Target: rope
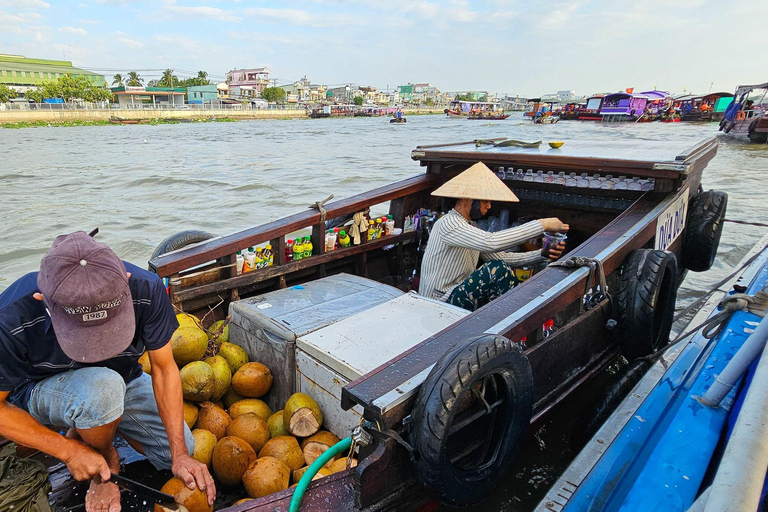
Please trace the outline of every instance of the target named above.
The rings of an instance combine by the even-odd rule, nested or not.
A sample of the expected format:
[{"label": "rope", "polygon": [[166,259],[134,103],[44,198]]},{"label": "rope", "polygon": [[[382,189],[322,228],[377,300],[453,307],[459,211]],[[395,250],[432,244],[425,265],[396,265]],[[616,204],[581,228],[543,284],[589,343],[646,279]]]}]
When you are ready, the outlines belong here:
[{"label": "rope", "polygon": [[[579,256],[573,256],[548,264],[551,266],[558,266],[566,268],[573,268],[588,267],[589,273],[585,286],[584,299],[580,305],[580,313],[585,312],[585,305],[588,309],[595,306],[607,298],[611,301],[611,315],[614,310],[613,305],[613,299],[609,292],[604,269],[602,261],[597,259]],[[594,295],[588,294],[592,288],[593,277],[596,272],[597,275]]]},{"label": "rope", "polygon": [[313,204],[308,207],[311,209],[315,209],[319,210],[320,214],[320,219],[323,224],[325,224],[326,218],[326,209],[324,208],[324,204],[335,196],[332,194],[325,199],[321,201],[317,201]]},{"label": "rope", "polygon": [[764,223],[756,222],[752,222],[740,220],[728,219],[724,219],[725,222],[735,223],[738,224],[755,226],[762,227],[768,227],[768,224]]}]

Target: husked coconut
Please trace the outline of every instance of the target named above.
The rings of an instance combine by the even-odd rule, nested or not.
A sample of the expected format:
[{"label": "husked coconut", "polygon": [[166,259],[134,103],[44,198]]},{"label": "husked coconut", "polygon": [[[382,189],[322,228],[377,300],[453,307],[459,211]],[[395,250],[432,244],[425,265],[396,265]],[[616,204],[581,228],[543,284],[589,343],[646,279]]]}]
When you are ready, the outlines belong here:
[{"label": "husked coconut", "polygon": [[[332,446],[339,442],[339,437],[328,431],[318,431],[318,432],[302,441],[301,447],[306,465],[311,465],[318,457]],[[335,460],[335,457],[326,463],[324,467],[330,467],[331,463]]]},{"label": "husked coconut", "polygon": [[[173,477],[163,485],[160,491],[167,494],[174,496],[175,501],[185,508],[190,512],[213,512],[213,506],[208,504],[208,498],[206,492],[202,491],[198,488],[190,490],[183,481],[177,477]],[[154,512],[164,512],[170,510],[156,504],[154,508]]]},{"label": "husked coconut", "polygon": [[255,413],[247,413],[234,418],[227,428],[227,436],[233,436],[244,440],[249,443],[257,453],[270,438],[269,431],[266,422]]},{"label": "husked coconut", "polygon": [[266,394],[269,390],[273,381],[273,377],[270,370],[266,365],[256,362],[249,362],[239,368],[232,377],[232,387],[240,395],[251,398],[258,398]]},{"label": "husked coconut", "polygon": [[208,343],[207,334],[202,329],[195,327],[179,327],[173,334],[171,338],[171,344],[174,360],[180,368],[194,361],[199,361],[204,355],[206,351]]},{"label": "husked coconut", "polygon": [[290,434],[285,427],[283,419],[283,412],[284,411],[280,410],[271,415],[267,420],[267,425],[269,429],[271,439],[272,438],[280,436],[290,435]]},{"label": "husked coconut", "polygon": [[[333,474],[347,469],[347,458],[343,457],[333,461],[329,468],[330,472]],[[357,460],[352,457],[350,464],[350,468],[353,468],[357,466]]]},{"label": "husked coconut", "polygon": [[232,404],[228,410],[231,417],[234,418],[247,413],[252,412],[256,414],[266,421],[272,414],[272,412],[268,405],[262,400],[250,398],[241,400]]},{"label": "husked coconut", "polygon": [[222,398],[225,408],[229,408],[232,404],[245,398],[235,392],[230,385],[230,386],[223,396]]},{"label": "husked coconut", "polygon": [[212,367],[204,362],[200,361],[195,361],[185,365],[180,371],[180,375],[184,400],[199,402],[209,400],[214,390],[215,380],[214,372]]},{"label": "husked coconut", "polygon": [[[309,466],[305,466],[292,472],[292,483],[297,484],[301,479],[309,468]],[[318,470],[318,472],[313,476],[312,481],[317,480],[325,476],[332,474],[329,468],[323,467]]]},{"label": "husked coconut", "polygon": [[197,421],[195,427],[211,431],[216,437],[218,441],[226,435],[226,429],[231,420],[226,411],[210,402],[201,402]]},{"label": "husked coconut", "polygon": [[244,349],[237,345],[227,342],[223,342],[219,347],[217,355],[224,357],[227,361],[230,367],[230,369],[233,375],[237,372],[237,370],[249,361],[248,356]]},{"label": "husked coconut", "polygon": [[211,397],[210,396],[211,401],[218,401],[226,392],[230,386],[232,374],[228,364],[224,358],[218,355],[210,357],[204,359],[203,362],[207,363],[213,369],[214,379],[214,388]]},{"label": "husked coconut", "polygon": [[143,372],[147,374],[151,375],[151,363],[149,359],[149,355],[146,350],[138,359],[139,364],[141,364]]},{"label": "husked coconut", "polygon": [[259,452],[259,458],[268,456],[276,458],[288,466],[292,470],[296,470],[305,465],[303,454],[296,438],[291,436],[281,436],[268,440]]},{"label": "husked coconut", "polygon": [[210,468],[213,451],[217,443],[217,437],[211,432],[204,429],[196,429],[192,431],[195,442],[192,458],[206,465]]},{"label": "husked coconut", "polygon": [[214,474],[223,485],[228,486],[232,486],[240,483],[244,472],[257,457],[255,452],[251,446],[245,441],[239,438],[230,436],[225,436],[216,445],[213,451],[212,460],[212,466]]},{"label": "husked coconut", "polygon": [[183,412],[184,420],[187,425],[190,429],[195,425],[198,416],[199,410],[197,406],[191,402],[184,400],[183,403]]},{"label": "husked coconut", "polygon": [[308,395],[301,393],[294,393],[287,401],[284,407],[283,415],[285,428],[293,435],[299,437],[309,437],[317,432],[322,424],[323,420],[322,412],[316,402]]},{"label": "husked coconut", "polygon": [[242,476],[242,480],[247,494],[253,498],[258,498],[284,490],[288,488],[291,470],[284,463],[273,457],[260,457],[251,464]]}]

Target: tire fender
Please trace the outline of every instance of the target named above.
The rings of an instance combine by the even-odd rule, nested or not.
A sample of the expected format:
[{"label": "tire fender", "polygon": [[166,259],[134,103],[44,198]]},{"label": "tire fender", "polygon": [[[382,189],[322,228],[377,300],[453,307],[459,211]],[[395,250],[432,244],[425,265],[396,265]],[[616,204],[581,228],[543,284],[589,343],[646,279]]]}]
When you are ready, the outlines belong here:
[{"label": "tire fender", "polygon": [[195,230],[185,230],[170,236],[163,240],[155,249],[150,259],[153,259],[163,254],[200,242],[213,238],[216,236],[205,231]]},{"label": "tire fender", "polygon": [[632,252],[623,263],[619,290],[615,298],[617,325],[614,330],[624,355],[630,360],[651,354],[667,344],[673,320],[678,282],[678,267],[675,255],[671,252],[651,249],[639,249]]},{"label": "tire fender", "polygon": [[728,197],[726,193],[718,191],[701,192],[692,198],[688,208],[688,214],[683,244],[682,263],[686,269],[697,272],[707,271],[711,268],[716,256],[723,228],[725,214],[727,209]]},{"label": "tire fender", "polygon": [[[506,337],[491,335],[481,335],[457,344],[437,362],[421,387],[413,413],[413,423],[410,435],[414,450],[412,457],[418,479],[432,496],[442,503],[457,506],[465,506],[480,502],[501,482],[514,459],[524,439],[531,419],[533,396],[533,380],[530,364],[522,349]],[[469,425],[460,426],[455,433],[450,430],[474,413],[488,410],[483,402],[492,406],[492,412],[475,418]],[[477,443],[470,454],[465,454],[458,460],[452,459],[458,450],[465,450]]]}]

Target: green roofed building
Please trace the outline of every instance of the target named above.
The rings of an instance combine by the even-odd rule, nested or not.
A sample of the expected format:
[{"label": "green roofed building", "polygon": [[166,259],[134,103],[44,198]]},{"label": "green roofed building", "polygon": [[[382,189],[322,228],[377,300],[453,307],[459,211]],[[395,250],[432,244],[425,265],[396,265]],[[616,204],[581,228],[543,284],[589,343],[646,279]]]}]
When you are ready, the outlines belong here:
[{"label": "green roofed building", "polygon": [[33,89],[47,81],[54,81],[68,73],[74,76],[84,76],[97,86],[106,86],[106,81],[104,76],[82,69],[74,67],[70,61],[64,61],[41,59],[29,59],[18,55],[0,54],[0,83],[12,88],[21,93]]}]

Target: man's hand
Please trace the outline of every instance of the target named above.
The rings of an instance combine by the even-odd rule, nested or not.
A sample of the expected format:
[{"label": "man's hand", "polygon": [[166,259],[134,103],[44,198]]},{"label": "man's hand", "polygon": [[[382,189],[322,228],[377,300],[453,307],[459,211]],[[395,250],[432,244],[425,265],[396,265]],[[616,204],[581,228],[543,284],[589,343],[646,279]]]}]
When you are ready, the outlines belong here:
[{"label": "man's hand", "polygon": [[72,455],[64,459],[62,459],[73,478],[79,481],[90,480],[97,476],[103,481],[108,481],[111,475],[111,471],[105,458],[95,450],[82,443],[73,440],[71,441],[73,449]]},{"label": "man's hand", "polygon": [[543,219],[539,219],[539,222],[543,225],[544,231],[551,232],[557,232],[564,233],[569,231],[569,225],[562,222],[557,218],[545,218]]},{"label": "man's hand", "polygon": [[209,505],[213,505],[216,495],[215,485],[206,465],[201,463],[190,456],[186,454],[182,454],[173,459],[172,473],[183,480],[189,489],[194,489],[196,487],[203,491],[207,492],[208,501]]},{"label": "man's hand", "polygon": [[565,248],[565,242],[560,242],[555,246],[551,247],[547,250],[542,252],[542,256],[549,258],[550,261],[554,261],[558,259],[562,254]]}]

